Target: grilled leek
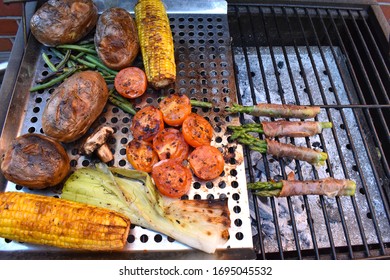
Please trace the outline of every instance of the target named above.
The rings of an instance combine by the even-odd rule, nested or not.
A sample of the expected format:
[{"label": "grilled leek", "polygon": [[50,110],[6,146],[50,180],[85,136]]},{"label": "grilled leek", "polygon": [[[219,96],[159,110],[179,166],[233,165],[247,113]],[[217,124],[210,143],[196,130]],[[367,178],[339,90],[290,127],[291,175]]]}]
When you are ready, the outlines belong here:
[{"label": "grilled leek", "polygon": [[120,212],[129,218],[135,224],[164,234],[184,244],[208,253],[214,253],[217,247],[225,243],[228,238],[228,230],[230,226],[230,218],[226,200],[174,200],[160,195],[148,174],[144,172],[119,168],[109,168],[102,163],[93,168],[84,168],[76,170],[65,183],[62,194],[62,198],[108,208]]}]

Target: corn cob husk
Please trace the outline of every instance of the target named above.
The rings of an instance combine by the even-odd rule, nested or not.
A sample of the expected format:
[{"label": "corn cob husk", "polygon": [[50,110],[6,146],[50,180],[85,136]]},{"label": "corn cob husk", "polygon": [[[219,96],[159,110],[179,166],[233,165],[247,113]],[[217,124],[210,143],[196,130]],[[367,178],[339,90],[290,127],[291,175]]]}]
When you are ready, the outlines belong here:
[{"label": "corn cob husk", "polygon": [[126,243],[130,227],[130,220],[123,215],[116,212],[102,208],[52,197],[18,192],[5,192],[0,194],[0,236],[12,240],[30,243],[48,245],[63,248],[93,250],[118,250],[123,249]]},{"label": "corn cob husk", "polygon": [[174,45],[168,17],[163,3],[159,0],[139,0],[135,7],[135,16],[138,33],[145,72],[147,76],[148,82],[151,86],[157,89],[163,88],[174,82],[176,78],[176,67],[174,55]]}]

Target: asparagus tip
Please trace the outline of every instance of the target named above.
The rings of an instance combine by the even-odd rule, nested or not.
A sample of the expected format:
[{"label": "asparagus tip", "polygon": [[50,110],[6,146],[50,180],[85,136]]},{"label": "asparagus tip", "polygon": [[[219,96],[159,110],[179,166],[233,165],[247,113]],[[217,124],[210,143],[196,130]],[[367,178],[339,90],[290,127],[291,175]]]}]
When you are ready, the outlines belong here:
[{"label": "asparagus tip", "polygon": [[283,187],[283,182],[275,182],[271,181],[265,182],[260,182],[250,183],[247,184],[247,188],[254,191],[253,193],[258,196],[270,197],[275,196],[279,196],[280,193]]},{"label": "asparagus tip", "polygon": [[328,158],[328,154],[325,152],[320,152],[318,157],[317,160],[316,164],[321,165],[325,165],[325,163]]},{"label": "asparagus tip", "polygon": [[351,196],[355,195],[356,189],[356,182],[351,180],[347,180],[346,189],[345,187],[343,194],[341,195],[347,196]]},{"label": "asparagus tip", "polygon": [[237,104],[232,104],[232,106],[230,107],[225,108],[226,111],[230,113],[237,113],[241,112],[244,108],[244,106]]},{"label": "asparagus tip", "polygon": [[321,125],[322,129],[328,128],[332,128],[333,126],[332,122],[321,122]]}]

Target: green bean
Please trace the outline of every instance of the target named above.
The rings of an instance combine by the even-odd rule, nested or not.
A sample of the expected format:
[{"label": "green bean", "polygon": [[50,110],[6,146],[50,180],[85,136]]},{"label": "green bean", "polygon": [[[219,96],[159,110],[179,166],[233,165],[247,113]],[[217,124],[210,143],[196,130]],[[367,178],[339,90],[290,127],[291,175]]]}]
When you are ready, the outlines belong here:
[{"label": "green bean", "polygon": [[45,89],[54,85],[62,81],[71,75],[75,72],[76,72],[77,68],[75,67],[66,72],[65,72],[61,75],[53,79],[46,83],[38,85],[34,87],[30,88],[30,92],[34,92],[36,91]]},{"label": "green bean", "polygon": [[50,60],[46,53],[42,53],[42,55],[43,59],[50,69],[54,72],[56,72],[58,70]]},{"label": "green bean", "polygon": [[58,63],[56,67],[58,68],[56,69],[61,69],[66,63],[69,59],[71,54],[71,50],[67,50],[66,54],[65,55],[60,62],[61,63]]},{"label": "green bean", "polygon": [[115,93],[115,89],[113,89],[110,91],[109,100],[110,102],[115,105],[122,109],[124,111],[133,115],[137,114],[136,113],[136,111],[133,106],[128,100],[121,96]]},{"label": "green bean", "polygon": [[55,48],[62,49],[66,49],[75,50],[91,54],[95,55],[96,54],[97,54],[96,50],[95,50],[88,48],[77,45],[60,45]]},{"label": "green bean", "polygon": [[113,75],[117,75],[118,72],[111,69],[104,65],[97,57],[93,56],[87,54],[86,56],[85,54],[85,59],[92,63],[93,63],[98,67],[103,69],[109,73]]},{"label": "green bean", "polygon": [[83,59],[76,57],[78,56],[71,55],[71,57],[70,58],[75,61],[80,63],[90,68],[95,69],[96,67],[97,66],[93,63],[91,63]]}]

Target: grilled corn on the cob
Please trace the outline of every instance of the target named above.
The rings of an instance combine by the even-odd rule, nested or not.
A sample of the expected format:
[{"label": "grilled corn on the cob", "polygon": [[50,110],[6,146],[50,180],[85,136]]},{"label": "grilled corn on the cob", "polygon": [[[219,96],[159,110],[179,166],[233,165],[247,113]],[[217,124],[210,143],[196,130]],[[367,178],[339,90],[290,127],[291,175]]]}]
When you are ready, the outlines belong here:
[{"label": "grilled corn on the cob", "polygon": [[159,0],[139,0],[135,7],[135,16],[143,61],[149,84],[156,89],[162,88],[174,82],[176,78],[176,67],[174,55],[174,45],[168,17],[163,3]]},{"label": "grilled corn on the cob", "polygon": [[12,240],[47,245],[64,248],[92,250],[117,250],[121,249],[125,246],[129,231],[130,225],[129,219],[117,212],[94,206],[46,196],[17,192],[5,192],[0,194],[0,236]]}]

